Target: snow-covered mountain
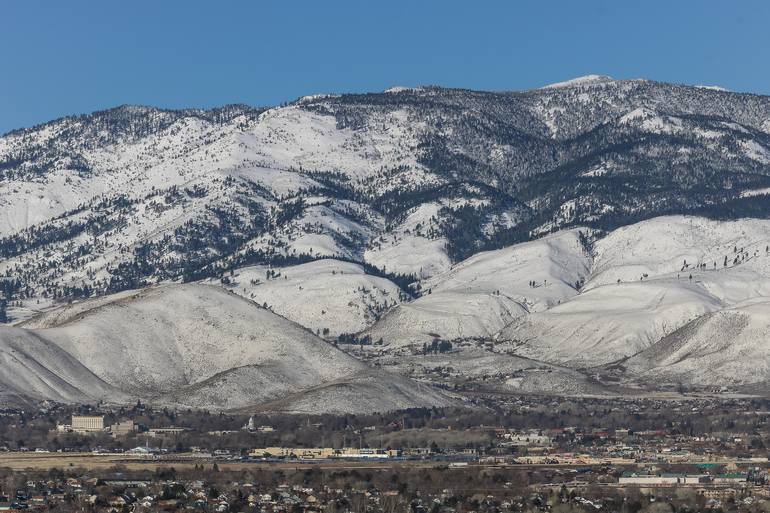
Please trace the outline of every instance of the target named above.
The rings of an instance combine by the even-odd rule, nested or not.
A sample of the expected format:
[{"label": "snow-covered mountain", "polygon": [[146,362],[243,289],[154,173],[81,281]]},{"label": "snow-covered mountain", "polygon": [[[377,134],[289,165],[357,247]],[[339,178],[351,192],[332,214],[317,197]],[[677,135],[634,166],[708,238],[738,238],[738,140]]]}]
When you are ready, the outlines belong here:
[{"label": "snow-covered mountain", "polygon": [[[402,374],[436,381],[489,378],[505,390],[558,390],[557,381],[576,393],[614,393],[665,385],[723,386],[696,369],[705,362],[725,370],[751,351],[720,350],[699,362],[707,334],[729,324],[737,345],[761,347],[762,306],[768,290],[765,261],[770,193],[770,97],[647,81],[588,76],[530,91],[493,93],[432,87],[393,88],[381,93],[309,96],[279,108],[259,109],[239,105],[210,110],[166,110],[129,106],[56,121],[0,136],[0,277],[10,323],[39,323],[73,300],[72,307],[157,284],[191,281],[220,286],[298,324],[322,338]],[[105,383],[54,389],[62,398],[103,397],[108,389],[137,394],[122,381],[107,381],[72,343],[47,337],[41,342],[53,361],[61,349]],[[742,386],[768,379],[742,374],[724,385]],[[18,327],[4,329],[18,340],[27,340]],[[200,368],[183,372],[191,386]]]},{"label": "snow-covered mountain", "polygon": [[245,265],[296,264],[329,256],[371,265],[368,273],[428,278],[478,251],[499,248],[568,226],[587,226],[609,229],[661,214],[686,213],[723,217],[762,216],[770,187],[770,98],[639,80],[615,81],[605,77],[592,77],[527,92],[492,93],[434,88],[397,89],[377,94],[306,97],[284,107],[266,109],[232,106],[210,111],[169,111],[140,107],[126,107],[54,121],[35,128],[12,132],[0,138],[0,272],[10,274],[29,297],[69,297],[113,292],[162,281],[216,277]]},{"label": "snow-covered mountain", "polygon": [[4,361],[0,382],[9,395],[61,401],[105,400],[116,404],[138,398],[155,403],[218,409],[260,408],[267,403],[272,410],[311,412],[330,412],[342,410],[336,404],[338,394],[344,402],[344,411],[361,412],[385,411],[420,406],[450,405],[455,400],[432,387],[374,370],[297,325],[219,287],[189,284],[153,287],[88,300],[49,311],[14,328],[0,328],[0,353]]}]

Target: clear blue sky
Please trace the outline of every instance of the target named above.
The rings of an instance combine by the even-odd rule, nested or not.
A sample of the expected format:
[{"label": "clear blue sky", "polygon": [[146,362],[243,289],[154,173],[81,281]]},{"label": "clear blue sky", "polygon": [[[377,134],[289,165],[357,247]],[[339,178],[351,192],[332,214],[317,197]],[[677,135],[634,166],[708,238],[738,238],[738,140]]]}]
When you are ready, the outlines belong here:
[{"label": "clear blue sky", "polygon": [[0,4],[0,133],[68,114],[82,113],[127,103],[171,107],[208,107],[237,102],[270,106],[310,93],[379,91],[390,86],[432,84],[490,90],[526,89],[590,73],[607,74],[617,78],[645,78],[689,84],[717,84],[733,90],[770,94],[770,1],[595,1],[591,0],[505,1],[333,1],[154,1],[4,0]]}]

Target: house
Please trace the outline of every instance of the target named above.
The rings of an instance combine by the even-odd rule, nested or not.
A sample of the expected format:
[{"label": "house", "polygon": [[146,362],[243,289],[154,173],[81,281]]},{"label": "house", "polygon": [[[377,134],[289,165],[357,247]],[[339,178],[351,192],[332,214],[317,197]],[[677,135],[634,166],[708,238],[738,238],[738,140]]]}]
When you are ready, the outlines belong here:
[{"label": "house", "polygon": [[617,438],[625,438],[629,436],[630,432],[630,430],[626,428],[616,428],[614,431],[614,436]]},{"label": "house", "polygon": [[126,505],[127,501],[126,500],[123,496],[114,496],[109,499],[108,502],[109,505],[115,507],[121,507],[121,508]]}]

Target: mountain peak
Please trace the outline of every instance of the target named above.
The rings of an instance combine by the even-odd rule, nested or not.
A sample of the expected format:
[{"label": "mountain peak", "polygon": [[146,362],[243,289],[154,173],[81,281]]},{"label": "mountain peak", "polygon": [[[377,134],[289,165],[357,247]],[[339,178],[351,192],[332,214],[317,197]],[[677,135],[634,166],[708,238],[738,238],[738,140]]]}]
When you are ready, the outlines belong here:
[{"label": "mountain peak", "polygon": [[539,89],[551,89],[584,86],[610,82],[614,80],[612,77],[605,75],[590,74],[588,75],[582,76],[561,82],[553,83],[542,87]]}]

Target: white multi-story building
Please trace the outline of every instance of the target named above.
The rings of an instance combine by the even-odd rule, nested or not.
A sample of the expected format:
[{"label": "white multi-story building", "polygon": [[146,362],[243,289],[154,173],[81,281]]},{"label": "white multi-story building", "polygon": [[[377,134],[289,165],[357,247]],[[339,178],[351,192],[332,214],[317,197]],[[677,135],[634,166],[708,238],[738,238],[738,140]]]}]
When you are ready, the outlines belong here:
[{"label": "white multi-story building", "polygon": [[105,426],[105,417],[102,415],[73,415],[71,427],[74,432],[91,432],[104,430]]}]

